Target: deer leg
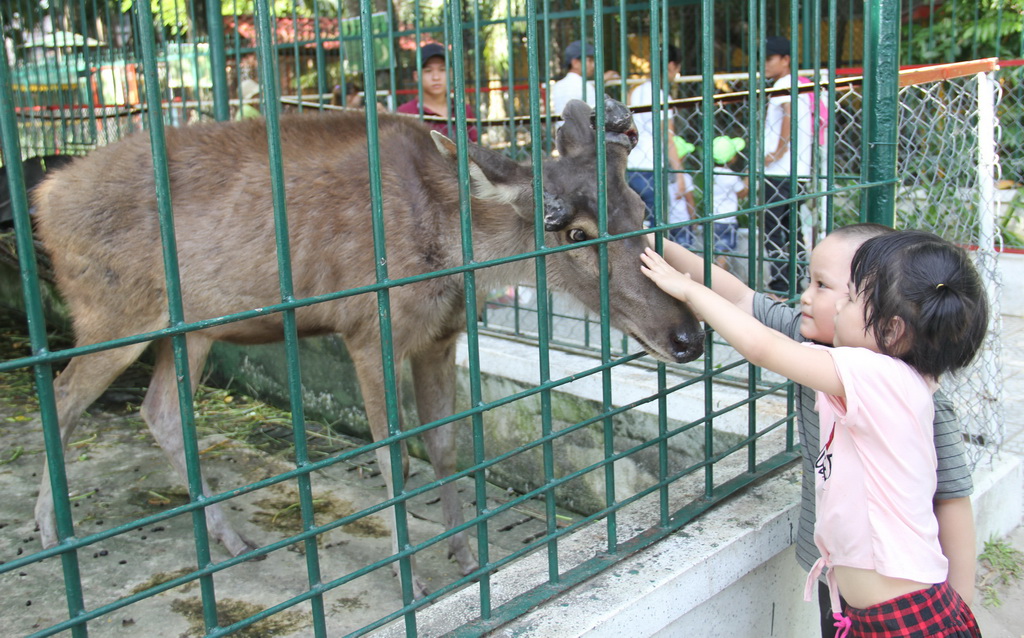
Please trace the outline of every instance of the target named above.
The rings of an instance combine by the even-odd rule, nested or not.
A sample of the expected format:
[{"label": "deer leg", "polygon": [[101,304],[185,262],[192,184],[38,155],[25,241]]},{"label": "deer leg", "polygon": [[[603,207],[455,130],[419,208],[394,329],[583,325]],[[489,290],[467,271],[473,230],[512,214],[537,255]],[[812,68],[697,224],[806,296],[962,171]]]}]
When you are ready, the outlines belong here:
[{"label": "deer leg", "polygon": [[[61,450],[65,449],[81,415],[132,362],[138,358],[147,344],[141,343],[95,353],[74,358],[57,377],[54,383],[57,416],[60,432]],[[58,541],[48,464],[44,464],[39,494],[35,508],[35,519],[39,528],[42,547],[47,548],[56,545]]]},{"label": "deer leg", "polygon": [[[371,340],[365,350],[361,351],[349,346],[350,354],[354,361],[367,416],[374,441],[379,441],[388,437],[388,423],[386,410],[384,380],[377,342]],[[375,450],[379,469],[384,479],[389,497],[394,496],[395,488],[392,473],[391,450],[389,445]],[[399,549],[394,507],[386,509],[386,515],[392,531],[392,553],[397,553]],[[410,558],[413,575],[413,591],[415,598],[423,598],[428,592],[416,575],[415,558]],[[402,444],[402,458],[404,474],[408,474],[407,468],[408,458],[406,447]],[[394,573],[399,576],[399,565],[397,561],[391,564]]]},{"label": "deer leg", "polygon": [[[142,415],[154,437],[183,481],[187,483],[187,475],[181,417],[179,409],[173,353],[169,338],[156,342],[156,360],[153,377],[141,409]],[[213,504],[204,509],[209,532],[222,543],[233,557],[256,547],[241,536],[229,524],[220,504]],[[193,333],[187,336],[187,345],[192,393],[194,392],[212,343],[207,337]],[[204,494],[212,494],[206,479],[202,478],[202,489]]]},{"label": "deer leg", "polygon": [[[452,415],[455,409],[455,365],[454,342],[439,344],[428,352],[416,354],[412,359],[415,392],[419,417],[422,423],[427,423]],[[455,423],[426,431],[422,437],[437,478],[443,478],[455,472],[456,464]],[[462,505],[455,483],[447,483],[439,488],[446,528],[451,529],[463,523]],[[459,563],[462,574],[466,575],[480,567],[470,548],[467,535],[464,531],[449,537],[450,557],[454,556]]]}]

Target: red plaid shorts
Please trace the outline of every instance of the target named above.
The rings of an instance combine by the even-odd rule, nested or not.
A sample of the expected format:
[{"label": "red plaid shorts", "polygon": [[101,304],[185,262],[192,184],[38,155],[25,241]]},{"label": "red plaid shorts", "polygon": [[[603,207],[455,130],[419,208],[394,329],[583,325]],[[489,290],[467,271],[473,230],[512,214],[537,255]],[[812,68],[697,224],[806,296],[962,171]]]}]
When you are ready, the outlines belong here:
[{"label": "red plaid shorts", "polygon": [[974,616],[969,607],[946,582],[905,595],[865,609],[859,609],[847,606],[845,612],[852,622],[850,637],[950,638],[981,638],[981,634]]}]

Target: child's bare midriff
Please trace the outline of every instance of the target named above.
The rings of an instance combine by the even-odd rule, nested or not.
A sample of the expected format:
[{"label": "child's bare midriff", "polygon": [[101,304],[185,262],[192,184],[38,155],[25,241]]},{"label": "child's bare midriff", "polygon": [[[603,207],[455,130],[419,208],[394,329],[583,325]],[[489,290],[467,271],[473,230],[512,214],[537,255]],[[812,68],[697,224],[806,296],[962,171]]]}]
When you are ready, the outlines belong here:
[{"label": "child's bare midriff", "polygon": [[842,566],[834,566],[836,580],[843,597],[850,606],[860,609],[864,609],[895,598],[931,587],[933,583],[923,583],[904,579],[888,577],[871,570]]}]

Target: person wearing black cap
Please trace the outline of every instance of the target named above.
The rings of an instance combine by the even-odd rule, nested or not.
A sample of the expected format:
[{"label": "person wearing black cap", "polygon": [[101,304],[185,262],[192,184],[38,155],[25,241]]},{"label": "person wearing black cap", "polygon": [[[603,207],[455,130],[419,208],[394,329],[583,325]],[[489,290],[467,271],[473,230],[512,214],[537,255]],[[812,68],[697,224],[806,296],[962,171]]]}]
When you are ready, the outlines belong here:
[{"label": "person wearing black cap", "polygon": [[[813,133],[812,128],[811,100],[806,93],[798,98],[797,108],[798,114],[796,132],[793,128],[791,94],[786,90],[769,96],[764,131],[764,148],[765,200],[768,204],[792,198],[791,171],[792,165],[791,152],[794,140],[797,148],[797,172],[799,180],[810,177]],[[796,207],[792,204],[782,204],[765,210],[764,222],[767,254],[773,260],[769,267],[770,277],[767,287],[774,292],[788,294],[790,287],[787,262],[789,254],[791,211]],[[790,89],[794,79],[791,67],[791,42],[784,37],[770,36],[765,41],[765,78],[773,83],[771,89]]]},{"label": "person wearing black cap", "polygon": [[[420,50],[420,72],[413,71],[413,80],[422,85],[423,104],[416,98],[399,106],[397,112],[444,118],[450,121],[430,120],[426,121],[428,126],[451,138],[455,134],[446,66],[446,48],[438,43],[423,44]],[[470,140],[476,142],[478,138],[477,127],[469,124],[467,131]],[[466,117],[475,120],[476,114],[467,102],[466,109]]]},{"label": "person wearing black cap", "polygon": [[[585,44],[577,40],[568,45],[563,54],[564,65],[566,69],[565,75],[553,85],[550,93],[551,105],[551,114],[560,115],[569,101],[573,99],[581,99],[593,107],[596,103],[597,94],[593,80],[595,72],[595,64],[594,60],[595,48],[589,43]],[[618,73],[613,70],[606,70],[603,77],[606,82],[620,78]],[[585,67],[587,79],[585,82],[583,75]]]}]

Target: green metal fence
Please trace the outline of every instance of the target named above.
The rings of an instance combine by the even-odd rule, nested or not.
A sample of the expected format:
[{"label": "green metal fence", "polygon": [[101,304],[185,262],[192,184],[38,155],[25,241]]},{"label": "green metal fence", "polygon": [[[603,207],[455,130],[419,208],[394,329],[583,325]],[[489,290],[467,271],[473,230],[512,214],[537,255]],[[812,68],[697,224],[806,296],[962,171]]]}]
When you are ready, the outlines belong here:
[{"label": "green metal fence", "polygon": [[[2,371],[32,369],[61,543],[41,551],[34,536],[0,565],[5,592],[42,591],[52,594],[15,620],[17,635],[135,635],[158,632],[164,621],[151,607],[165,595],[188,592],[196,602],[194,633],[215,637],[258,626],[267,635],[363,635],[395,622],[417,636],[417,611],[460,587],[479,588],[478,619],[458,629],[459,635],[479,635],[689,524],[710,507],[798,457],[792,428],[793,400],[785,382],[746,365],[709,334],[703,359],[683,370],[644,359],[641,348],[611,327],[607,276],[603,277],[598,315],[583,321],[548,292],[544,232],[536,231],[536,250],[517,257],[534,261],[537,281],[531,307],[539,383],[486,398],[479,348],[493,314],[511,311],[514,324],[521,291],[478,309],[475,273],[493,264],[475,262],[466,149],[469,126],[478,126],[482,143],[537,167],[551,149],[556,119],[546,108],[551,77],[560,74],[563,48],[577,38],[595,43],[597,90],[626,99],[628,82],[605,84],[601,71],[615,67],[625,79],[647,76],[667,88],[665,43],[686,48],[688,71],[709,79],[719,70],[741,70],[750,163],[744,171],[753,184],[761,179],[764,38],[771,33],[800,34],[799,24],[822,24],[797,45],[800,55],[828,67],[810,93],[836,112],[838,64],[871,60],[864,82],[863,171],[841,186],[830,169],[812,186],[792,180],[794,208],[813,201],[825,209],[824,228],[831,228],[836,199],[868,192],[858,217],[893,221],[896,164],[892,149],[897,110],[898,2],[872,0],[865,24],[854,3],[803,8],[785,3],[648,2],[599,5],[562,2],[395,3],[154,0],[146,2],[16,3],[0,15],[11,44],[0,67],[0,133],[11,194],[31,354],[0,363]],[[389,288],[388,259],[385,219],[402,211],[387,210],[381,196],[376,109],[366,108],[377,286],[335,295],[374,294],[380,312],[390,438],[314,460],[310,455],[295,311],[326,300],[293,298],[279,122],[285,111],[345,108],[354,93],[386,108],[421,94],[410,78],[420,45],[430,40],[448,45],[454,99],[453,138],[459,146],[463,267],[424,275],[464,277],[467,323],[468,403],[459,414],[400,432],[396,363],[390,350]],[[210,324],[186,322],[182,314],[171,197],[162,134],[165,126],[245,117],[256,104],[267,124],[282,303],[217,319],[217,324],[281,312],[284,328],[293,449],[286,469],[269,461],[263,476],[204,494],[201,479],[210,447],[197,437],[184,335]],[[170,327],[117,342],[56,350],[49,344],[22,165],[10,158],[79,154],[142,127],[151,133],[170,306]],[[74,509],[86,497],[67,481],[69,454],[60,441],[52,382],[54,371],[72,356],[168,336],[173,340],[188,473],[188,501],[157,513],[92,528]],[[413,597],[412,558],[427,564],[454,529],[423,538],[417,514],[431,509],[436,488],[453,480],[462,484],[474,514],[466,524],[481,567],[464,576],[441,566],[426,598]],[[271,518],[297,511],[294,529],[268,537],[259,549],[231,558],[209,538],[203,509],[213,503],[251,507],[251,500],[289,486],[291,497]],[[423,431],[461,420],[472,440],[471,457],[451,478],[403,477],[400,443]],[[124,549],[129,568],[113,573],[86,561],[109,543],[128,543],[140,531],[174,526],[189,555],[187,567],[158,575],[145,567],[146,542]],[[397,492],[347,508],[327,507],[332,478],[343,468],[370,468],[375,449],[388,448]],[[362,564],[338,563],[335,556],[356,553],[354,541],[336,542],[345,526],[372,525],[391,508],[395,512],[399,550],[393,554],[382,540]],[[520,557],[534,551],[547,553],[548,582],[496,602],[491,585]],[[488,426],[502,410],[537,402],[540,415],[523,417],[538,432],[532,442],[505,450],[494,442]],[[746,209],[745,275],[753,287],[762,287],[766,259],[759,241],[765,194],[757,187]],[[541,476],[529,476],[521,493],[509,493],[486,482],[502,464],[530,455],[540,457]],[[568,417],[552,404],[572,381],[596,378],[600,394]],[[655,388],[641,399],[622,402],[617,391],[624,370],[645,365]],[[574,532],[588,525],[605,526],[607,543],[568,560]],[[591,350],[590,363],[563,377],[552,376],[550,359],[563,350]],[[512,547],[496,538],[525,509],[540,529]],[[599,455],[567,469],[562,456],[584,436],[597,438]],[[600,502],[573,510],[563,494],[581,482],[597,484]],[[637,532],[628,517],[633,506],[657,501],[660,519]],[[717,99],[714,83],[706,80],[694,97],[701,113],[713,113],[730,98]],[[668,231],[666,192],[670,171],[658,168],[657,225]],[[655,469],[643,485],[626,482],[623,468],[644,456]],[[790,293],[797,293],[801,246],[792,231],[788,262]],[[364,590],[387,587],[387,604],[367,610],[353,603]],[[826,168],[837,163],[836,123],[833,117],[821,152]],[[261,575],[261,565],[284,561],[300,582]],[[639,438],[621,433],[643,409],[655,416]],[[607,272],[608,217],[602,211],[598,247],[603,272]],[[669,408],[682,397],[700,416],[682,420]],[[598,170],[598,209],[608,207],[603,159]],[[45,573],[47,585],[26,589],[19,573]],[[701,139],[711,139],[720,121],[707,116],[698,123]],[[39,458],[10,455],[10,467],[21,473]],[[706,214],[692,224],[709,238],[714,217]],[[840,33],[835,17],[852,29],[859,23],[868,37]],[[704,143],[697,154],[701,166],[712,166],[711,146]],[[583,343],[560,336],[563,329],[583,331]],[[721,434],[728,419],[740,421],[739,433]],[[698,452],[693,458],[677,453],[695,439]],[[249,595],[260,603],[238,608],[236,597]],[[711,192],[711,171],[703,172],[700,189]],[[79,459],[75,472],[88,472],[88,459]],[[702,249],[708,262],[716,256],[706,241]],[[462,116],[468,103],[480,121]],[[30,520],[16,528],[32,537]],[[4,414],[17,426],[23,414]],[[138,584],[120,590],[111,581]],[[748,25],[738,36],[733,22]]]}]

